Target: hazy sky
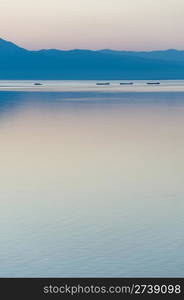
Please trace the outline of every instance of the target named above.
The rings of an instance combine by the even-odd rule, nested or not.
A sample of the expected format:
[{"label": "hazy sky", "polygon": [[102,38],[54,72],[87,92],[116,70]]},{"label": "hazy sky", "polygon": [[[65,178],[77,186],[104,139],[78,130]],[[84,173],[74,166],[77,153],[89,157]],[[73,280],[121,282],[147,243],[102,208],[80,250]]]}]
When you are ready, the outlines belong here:
[{"label": "hazy sky", "polygon": [[22,46],[30,49],[49,48],[69,49],[74,48],[81,48],[100,49],[104,48],[142,50],[174,48],[184,49],[184,40],[183,36],[184,20],[184,0],[0,0],[0,37],[10,40]]}]

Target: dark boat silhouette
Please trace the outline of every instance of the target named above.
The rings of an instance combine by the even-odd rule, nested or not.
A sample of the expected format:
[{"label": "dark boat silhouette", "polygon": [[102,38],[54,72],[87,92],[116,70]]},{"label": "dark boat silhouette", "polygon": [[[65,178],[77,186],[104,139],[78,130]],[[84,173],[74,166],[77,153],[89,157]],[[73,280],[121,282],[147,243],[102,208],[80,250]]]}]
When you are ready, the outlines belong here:
[{"label": "dark boat silhouette", "polygon": [[106,85],[104,86],[109,85],[110,85],[110,82],[97,82],[96,85]]},{"label": "dark boat silhouette", "polygon": [[42,83],[36,82],[35,81],[34,85],[38,86],[42,85]]},{"label": "dark boat silhouette", "polygon": [[135,83],[131,82],[120,82],[120,85],[133,85]]},{"label": "dark boat silhouette", "polygon": [[160,82],[147,82],[147,85],[160,85]]}]

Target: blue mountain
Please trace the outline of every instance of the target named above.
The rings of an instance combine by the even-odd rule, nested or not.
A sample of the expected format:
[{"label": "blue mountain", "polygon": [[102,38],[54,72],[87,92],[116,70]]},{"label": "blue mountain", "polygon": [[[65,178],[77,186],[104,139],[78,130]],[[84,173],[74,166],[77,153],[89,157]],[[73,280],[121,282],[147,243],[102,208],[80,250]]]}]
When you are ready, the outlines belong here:
[{"label": "blue mountain", "polygon": [[35,51],[27,50],[1,38],[0,40],[0,79],[86,79],[105,79],[103,80],[113,79],[184,79],[184,51],[172,49],[160,51],[120,51],[105,49],[96,51],[75,49],[66,51],[53,49],[46,49]]}]

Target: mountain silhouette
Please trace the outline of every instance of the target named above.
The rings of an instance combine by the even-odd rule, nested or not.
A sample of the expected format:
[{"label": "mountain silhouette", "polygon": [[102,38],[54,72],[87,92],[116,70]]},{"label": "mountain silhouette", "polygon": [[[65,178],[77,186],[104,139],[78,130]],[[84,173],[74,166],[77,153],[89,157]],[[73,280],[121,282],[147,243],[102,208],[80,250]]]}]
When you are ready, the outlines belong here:
[{"label": "mountain silhouette", "polygon": [[1,39],[0,40],[0,79],[69,79],[73,80],[90,79],[105,79],[103,80],[113,79],[184,79],[184,51],[181,51],[173,49],[158,51],[119,51],[107,49],[99,50],[95,51],[91,50],[83,50],[79,49],[69,50],[46,49],[35,51],[31,51],[18,46],[11,42]]}]

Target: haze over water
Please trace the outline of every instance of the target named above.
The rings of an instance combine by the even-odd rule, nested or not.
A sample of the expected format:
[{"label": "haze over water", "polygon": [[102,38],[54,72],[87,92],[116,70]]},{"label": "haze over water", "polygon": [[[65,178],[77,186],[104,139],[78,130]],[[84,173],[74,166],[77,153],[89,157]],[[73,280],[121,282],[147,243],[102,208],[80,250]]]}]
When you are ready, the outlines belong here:
[{"label": "haze over water", "polygon": [[129,276],[154,276],[175,277],[184,275],[184,261],[183,257],[184,247],[183,231],[184,189],[183,185],[184,163],[184,92],[122,92],[103,93],[89,91],[85,93],[73,88],[71,92],[49,92],[0,91],[0,165],[0,191],[1,195],[0,206],[0,277],[42,277]]}]

